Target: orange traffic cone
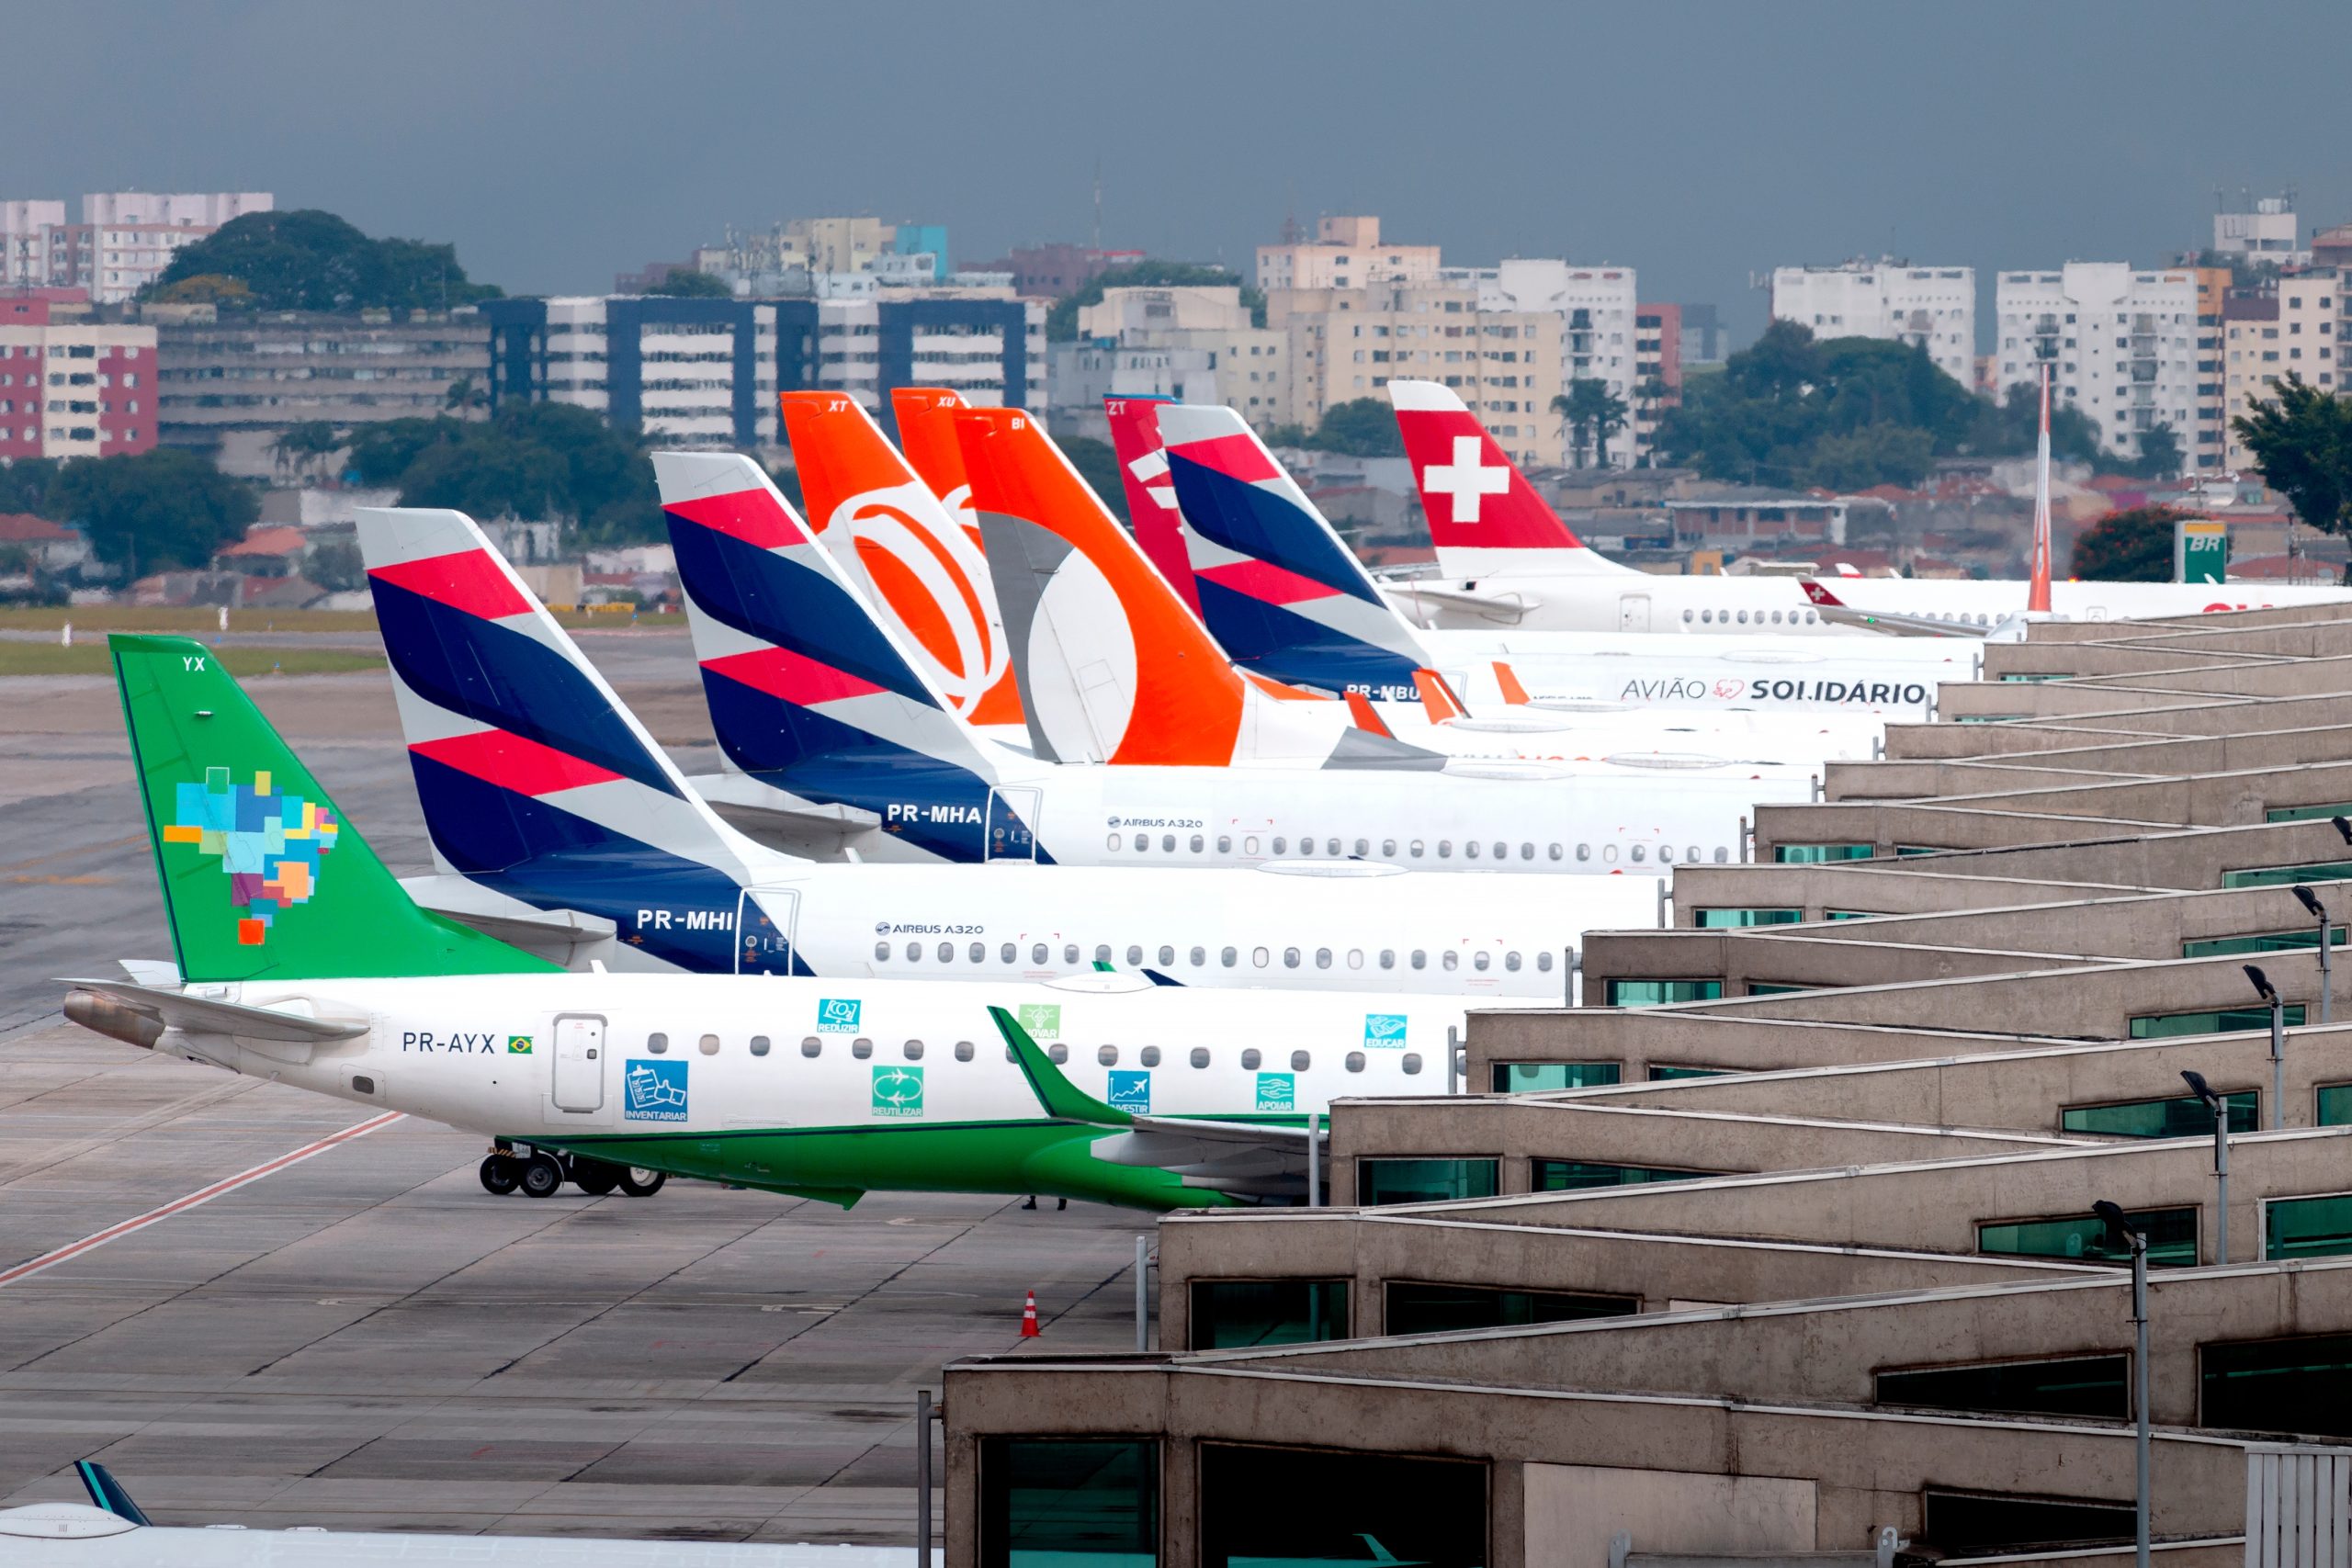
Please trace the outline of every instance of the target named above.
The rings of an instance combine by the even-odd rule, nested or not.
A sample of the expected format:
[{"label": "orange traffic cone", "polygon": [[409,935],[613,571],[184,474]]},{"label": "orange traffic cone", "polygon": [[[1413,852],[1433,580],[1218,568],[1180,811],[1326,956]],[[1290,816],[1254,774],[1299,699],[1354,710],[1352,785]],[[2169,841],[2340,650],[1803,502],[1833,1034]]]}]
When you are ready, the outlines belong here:
[{"label": "orange traffic cone", "polygon": [[1021,1334],[1022,1337],[1035,1337],[1041,1334],[1035,1294],[1033,1290],[1027,1292],[1023,1314]]}]

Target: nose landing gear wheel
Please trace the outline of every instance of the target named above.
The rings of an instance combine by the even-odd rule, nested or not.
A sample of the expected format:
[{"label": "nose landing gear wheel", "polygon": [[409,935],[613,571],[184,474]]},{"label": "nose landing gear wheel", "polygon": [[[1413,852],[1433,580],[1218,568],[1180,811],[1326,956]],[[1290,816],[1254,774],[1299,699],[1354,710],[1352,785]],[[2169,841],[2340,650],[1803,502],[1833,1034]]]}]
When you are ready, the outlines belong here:
[{"label": "nose landing gear wheel", "polygon": [[667,1180],[666,1172],[631,1167],[620,1177],[618,1184],[621,1190],[630,1197],[649,1197],[661,1190]]},{"label": "nose landing gear wheel", "polygon": [[493,1195],[506,1195],[514,1192],[521,1181],[520,1162],[510,1156],[493,1153],[481,1161],[479,1169],[481,1184],[486,1191]]},{"label": "nose landing gear wheel", "polygon": [[549,1198],[559,1192],[565,1179],[561,1166],[552,1156],[543,1153],[537,1153],[522,1164],[520,1174],[520,1188],[526,1195],[534,1198]]}]

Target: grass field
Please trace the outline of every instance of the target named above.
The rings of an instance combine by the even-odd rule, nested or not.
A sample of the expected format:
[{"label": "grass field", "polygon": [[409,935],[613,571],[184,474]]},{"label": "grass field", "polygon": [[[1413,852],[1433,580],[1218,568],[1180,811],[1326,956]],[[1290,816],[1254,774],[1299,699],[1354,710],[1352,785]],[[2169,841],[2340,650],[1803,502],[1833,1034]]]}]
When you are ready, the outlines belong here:
[{"label": "grass field", "polygon": [[[344,672],[380,669],[385,663],[383,657],[367,652],[301,649],[251,649],[232,647],[215,650],[215,656],[232,675],[244,677],[280,673],[288,675]],[[106,675],[113,672],[105,643],[96,639],[82,640],[77,621],[77,641],[69,649],[53,643],[0,642],[0,677],[51,675]]]}]

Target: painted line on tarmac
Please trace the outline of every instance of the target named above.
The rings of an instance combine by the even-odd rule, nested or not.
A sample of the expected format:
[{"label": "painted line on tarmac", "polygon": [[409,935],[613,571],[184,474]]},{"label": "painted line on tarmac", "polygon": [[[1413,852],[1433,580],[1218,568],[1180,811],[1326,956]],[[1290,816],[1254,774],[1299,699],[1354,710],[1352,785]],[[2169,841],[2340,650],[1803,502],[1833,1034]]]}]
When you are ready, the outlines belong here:
[{"label": "painted line on tarmac", "polygon": [[391,1111],[327,1136],[116,1224],[0,1272],[1,1288],[209,1201],[401,1120],[405,1113]]}]

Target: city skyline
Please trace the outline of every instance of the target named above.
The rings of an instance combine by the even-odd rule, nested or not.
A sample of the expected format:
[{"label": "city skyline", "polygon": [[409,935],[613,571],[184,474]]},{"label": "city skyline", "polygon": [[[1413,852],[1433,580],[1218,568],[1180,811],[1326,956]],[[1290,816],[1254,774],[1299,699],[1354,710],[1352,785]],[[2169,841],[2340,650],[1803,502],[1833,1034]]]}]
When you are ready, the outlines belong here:
[{"label": "city skyline", "polygon": [[[2306,230],[2352,218],[2352,175],[2279,106],[2325,101],[2334,42],[2352,41],[2352,18],[2314,6],[2274,6],[2232,30],[2278,41],[2262,73],[2215,72],[2210,30],[2189,6],[1973,7],[1953,21],[1900,12],[1857,29],[1838,6],[1670,7],[1631,17],[1503,5],[1461,18],[1381,6],[1190,6],[1182,28],[1066,5],[937,9],[880,61],[852,13],[713,6],[657,18],[632,6],[517,3],[486,12],[428,0],[390,27],[272,0],[230,0],[194,21],[108,9],[26,15],[13,31],[24,56],[53,62],[18,85],[33,125],[76,124],[74,138],[29,139],[13,195],[67,197],[96,189],[274,189],[281,205],[328,208],[373,232],[454,242],[472,276],[518,293],[602,292],[614,274],[797,212],[845,211],[946,224],[957,261],[986,260],[1018,243],[1091,238],[1099,166],[1103,243],[1247,269],[1289,215],[1376,211],[1396,240],[1442,244],[1450,263],[1550,255],[1639,266],[1645,298],[1713,302],[1743,340],[1766,316],[1750,275],[1881,253],[1995,273],[2078,259],[2158,264],[2207,240],[2216,193],[2298,191]],[[89,121],[71,112],[90,80],[107,80],[121,112]],[[2168,106],[2156,87],[2181,82],[2194,114]]]}]

